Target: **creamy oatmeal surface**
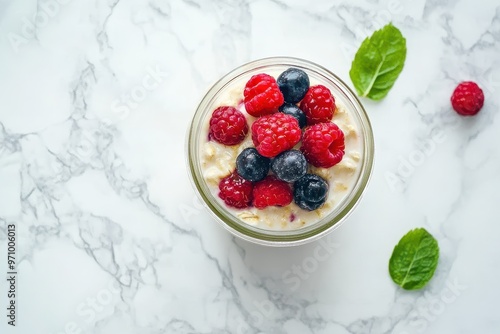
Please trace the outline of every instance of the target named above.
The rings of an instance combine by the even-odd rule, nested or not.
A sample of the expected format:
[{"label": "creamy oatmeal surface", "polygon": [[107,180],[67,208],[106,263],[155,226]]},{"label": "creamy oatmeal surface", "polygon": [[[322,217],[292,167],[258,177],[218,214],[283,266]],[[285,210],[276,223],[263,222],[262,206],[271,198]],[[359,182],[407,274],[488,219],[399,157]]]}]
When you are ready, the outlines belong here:
[{"label": "creamy oatmeal surface", "polygon": [[[260,210],[254,207],[238,209],[227,206],[218,196],[219,190],[218,185],[221,179],[227,176],[235,170],[237,157],[245,148],[254,146],[251,137],[251,124],[257,119],[247,114],[242,102],[244,85],[238,85],[229,90],[218,99],[214,109],[219,106],[232,106],[242,111],[246,118],[249,126],[249,133],[241,144],[233,146],[226,146],[217,142],[208,140],[210,112],[206,118],[199,138],[200,142],[200,153],[203,176],[211,192],[223,207],[244,222],[250,225],[267,230],[294,230],[314,224],[330,213],[346,196],[352,188],[360,170],[361,146],[361,140],[358,129],[347,109],[336,98],[336,109],[332,121],[345,133],[345,154],[341,162],[330,168],[319,168],[309,165],[308,173],[316,174],[324,178],[329,183],[329,191],[327,199],[323,206],[313,211],[303,210],[293,202],[285,207],[268,207]],[[302,142],[298,142],[295,148],[299,148]],[[318,84],[311,81],[311,86]]]}]

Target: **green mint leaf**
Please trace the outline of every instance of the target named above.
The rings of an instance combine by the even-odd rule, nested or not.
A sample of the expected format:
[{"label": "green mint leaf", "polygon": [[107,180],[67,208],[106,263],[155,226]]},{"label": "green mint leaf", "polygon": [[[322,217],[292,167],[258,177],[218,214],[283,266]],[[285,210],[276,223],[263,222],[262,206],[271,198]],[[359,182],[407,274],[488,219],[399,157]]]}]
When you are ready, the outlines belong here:
[{"label": "green mint leaf", "polygon": [[406,57],[406,40],[402,35],[398,28],[389,23],[381,29],[374,32],[372,36],[364,40],[359,48],[351,65],[349,75],[357,91],[358,95],[375,100],[379,100],[385,97],[396,81],[403,68]]},{"label": "green mint leaf", "polygon": [[415,290],[424,287],[433,276],[437,266],[439,257],[439,247],[436,239],[423,228],[418,228],[406,233],[395,247],[389,262],[389,273],[394,282],[406,290]]}]

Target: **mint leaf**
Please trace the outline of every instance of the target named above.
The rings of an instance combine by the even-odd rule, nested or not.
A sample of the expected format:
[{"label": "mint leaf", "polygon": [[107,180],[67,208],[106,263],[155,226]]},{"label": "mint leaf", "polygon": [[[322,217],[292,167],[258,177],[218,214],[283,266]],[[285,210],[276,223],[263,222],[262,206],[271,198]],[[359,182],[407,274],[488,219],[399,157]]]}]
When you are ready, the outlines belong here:
[{"label": "mint leaf", "polygon": [[424,287],[433,276],[437,266],[439,257],[439,247],[436,239],[423,228],[418,228],[406,233],[395,247],[389,262],[389,273],[394,282],[406,290],[415,290]]},{"label": "mint leaf", "polygon": [[379,100],[385,97],[396,81],[403,68],[406,57],[406,40],[402,35],[398,28],[389,23],[381,29],[374,32],[372,36],[364,40],[358,50],[352,63],[349,75],[357,91],[358,95],[375,100]]}]

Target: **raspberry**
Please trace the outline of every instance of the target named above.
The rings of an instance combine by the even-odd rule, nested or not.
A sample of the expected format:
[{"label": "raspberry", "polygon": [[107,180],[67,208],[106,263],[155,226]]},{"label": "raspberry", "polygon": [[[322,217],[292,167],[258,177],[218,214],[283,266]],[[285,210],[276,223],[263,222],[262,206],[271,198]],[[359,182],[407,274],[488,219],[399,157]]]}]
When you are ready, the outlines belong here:
[{"label": "raspberry", "polygon": [[255,147],[261,155],[269,158],[273,157],[284,151],[291,149],[301,140],[301,130],[297,120],[292,116],[281,113],[275,113],[275,114],[263,116],[255,121],[252,125],[252,139]]},{"label": "raspberry", "polygon": [[344,143],[344,135],[341,129],[334,123],[319,123],[306,128],[303,137],[301,149],[309,163],[317,167],[329,168],[340,162],[344,155],[345,144]]},{"label": "raspberry", "polygon": [[309,88],[309,89],[300,104],[300,109],[305,113],[308,125],[310,125],[324,122],[328,122],[332,119],[335,109],[335,100],[333,96],[328,88],[322,85],[317,85]]},{"label": "raspberry", "polygon": [[249,207],[252,201],[252,194],[253,186],[252,182],[245,180],[234,171],[234,172],[221,180],[219,184],[219,197],[229,206],[237,208],[244,208]]},{"label": "raspberry", "polygon": [[233,107],[226,106],[222,106],[215,109],[210,120],[209,137],[224,145],[235,145],[242,142],[248,132],[248,125],[244,116],[240,111]]},{"label": "raspberry", "polygon": [[293,199],[293,193],[288,183],[277,179],[274,175],[270,175],[255,184],[253,191],[253,195],[254,199],[253,204],[256,208],[261,209],[270,206],[285,206],[291,203]]},{"label": "raspberry", "polygon": [[284,102],[284,98],[275,79],[271,76],[267,74],[258,74],[251,77],[247,83],[244,90],[244,100],[246,111],[251,115],[257,117],[269,114],[275,113]]},{"label": "raspberry", "polygon": [[454,110],[459,114],[465,116],[472,116],[478,113],[482,107],[484,102],[484,96],[483,92],[479,86],[473,82],[467,81],[459,84],[455,89],[451,98],[451,102]]}]

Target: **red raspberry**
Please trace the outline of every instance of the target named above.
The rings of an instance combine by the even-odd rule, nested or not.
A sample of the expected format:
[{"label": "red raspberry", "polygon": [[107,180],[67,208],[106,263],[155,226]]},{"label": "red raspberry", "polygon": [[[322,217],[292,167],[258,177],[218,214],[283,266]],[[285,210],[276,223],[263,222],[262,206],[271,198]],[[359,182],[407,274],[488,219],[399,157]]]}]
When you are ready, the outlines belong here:
[{"label": "red raspberry", "polygon": [[252,182],[245,180],[234,171],[233,173],[226,177],[221,180],[219,184],[219,197],[229,206],[237,208],[244,208],[249,207],[252,201],[252,194],[253,186]]},{"label": "red raspberry", "polygon": [[256,208],[261,209],[270,206],[285,206],[291,203],[293,199],[293,194],[289,184],[284,181],[278,180],[274,175],[270,175],[255,184],[253,191],[253,195],[254,199],[253,204]]},{"label": "red raspberry", "polygon": [[341,129],[334,123],[319,123],[306,128],[303,137],[301,149],[309,163],[317,167],[329,168],[340,162],[344,155],[345,144],[344,143],[344,135]]},{"label": "red raspberry", "polygon": [[329,122],[332,118],[336,107],[335,104],[335,100],[333,96],[328,88],[322,85],[317,85],[310,87],[300,104],[300,109],[305,113],[308,125],[310,125],[325,122]]},{"label": "red raspberry", "polygon": [[248,125],[244,116],[240,111],[233,107],[225,106],[221,106],[214,110],[210,120],[209,134],[209,138],[212,138],[218,142],[225,145],[235,145],[242,142],[248,132]]},{"label": "red raspberry", "polygon": [[252,140],[258,152],[262,155],[269,158],[273,157],[284,151],[291,149],[301,140],[301,130],[297,120],[292,116],[281,113],[275,113],[275,114],[263,116],[255,121],[252,125]]},{"label": "red raspberry", "polygon": [[257,117],[269,114],[275,113],[284,102],[284,98],[275,79],[271,76],[267,74],[258,74],[251,77],[247,83],[244,90],[244,100],[246,111],[251,115]]},{"label": "red raspberry", "polygon": [[474,115],[478,113],[482,107],[484,102],[484,96],[483,92],[479,86],[473,82],[467,81],[459,84],[454,91],[452,96],[451,101],[453,108],[458,114],[466,116],[470,116]]}]

